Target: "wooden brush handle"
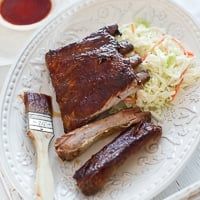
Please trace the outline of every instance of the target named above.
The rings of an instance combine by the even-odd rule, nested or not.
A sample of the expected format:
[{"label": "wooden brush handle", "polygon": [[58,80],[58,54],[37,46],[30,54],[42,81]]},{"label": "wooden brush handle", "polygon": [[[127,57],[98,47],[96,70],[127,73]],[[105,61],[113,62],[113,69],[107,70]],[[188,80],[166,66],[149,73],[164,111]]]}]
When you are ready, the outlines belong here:
[{"label": "wooden brush handle", "polygon": [[198,200],[200,196],[200,181],[196,181],[198,182],[192,184],[185,188],[179,191],[165,199],[166,200],[184,200],[188,199],[193,200],[191,199],[196,200],[194,199]]},{"label": "wooden brush handle", "polygon": [[31,131],[30,133],[29,131],[29,136],[32,138],[35,145],[36,150],[37,154],[37,165],[36,180],[35,184],[36,192],[36,200],[53,200],[54,192],[54,185],[53,176],[49,161],[48,151],[48,147],[53,135],[49,133],[43,133],[35,131]]}]

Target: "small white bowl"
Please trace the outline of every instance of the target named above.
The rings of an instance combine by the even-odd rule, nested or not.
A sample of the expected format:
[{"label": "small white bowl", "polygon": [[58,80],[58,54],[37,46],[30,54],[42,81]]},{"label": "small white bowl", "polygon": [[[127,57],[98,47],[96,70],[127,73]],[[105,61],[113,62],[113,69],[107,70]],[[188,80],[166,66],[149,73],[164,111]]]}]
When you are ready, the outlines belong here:
[{"label": "small white bowl", "polygon": [[0,13],[0,25],[4,26],[5,27],[13,30],[22,31],[26,31],[34,29],[40,26],[46,22],[49,18],[51,14],[52,14],[55,9],[55,0],[50,0],[51,2],[51,9],[45,18],[44,18],[38,22],[28,25],[16,25],[9,22],[4,19]]}]

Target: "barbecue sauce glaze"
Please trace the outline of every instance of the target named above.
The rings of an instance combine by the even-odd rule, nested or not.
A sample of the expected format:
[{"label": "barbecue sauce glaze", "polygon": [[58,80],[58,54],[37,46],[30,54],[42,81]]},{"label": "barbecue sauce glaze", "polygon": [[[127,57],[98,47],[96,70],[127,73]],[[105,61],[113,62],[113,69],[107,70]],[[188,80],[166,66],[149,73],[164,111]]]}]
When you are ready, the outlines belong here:
[{"label": "barbecue sauce glaze", "polygon": [[15,25],[29,25],[40,21],[46,17],[50,11],[52,6],[51,1],[52,0],[3,0],[1,4],[0,5],[0,13],[4,19],[5,20]]}]

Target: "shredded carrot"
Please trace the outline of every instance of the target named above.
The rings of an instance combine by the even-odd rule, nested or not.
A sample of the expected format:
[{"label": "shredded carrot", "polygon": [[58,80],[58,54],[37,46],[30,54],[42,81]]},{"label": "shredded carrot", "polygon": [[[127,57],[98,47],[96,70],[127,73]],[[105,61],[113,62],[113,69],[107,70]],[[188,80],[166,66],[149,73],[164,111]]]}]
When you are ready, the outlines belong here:
[{"label": "shredded carrot", "polygon": [[135,25],[133,24],[131,24],[131,29],[134,34],[135,31]]},{"label": "shredded carrot", "polygon": [[185,49],[181,43],[181,42],[176,39],[177,38],[172,38],[172,40],[178,44],[178,45],[182,50],[185,56],[186,49],[185,51]]},{"label": "shredded carrot", "polygon": [[[186,55],[188,57],[194,57],[194,56],[193,52],[186,50],[182,45],[177,39],[173,38],[173,39],[179,46],[183,51],[185,56]],[[185,77],[183,77],[186,72],[187,72],[188,68],[188,66],[184,71],[181,76],[181,80],[179,84],[177,85],[175,89],[175,93],[172,98],[172,102],[174,100],[177,94],[180,89],[181,85],[183,81],[183,78]]]},{"label": "shredded carrot", "polygon": [[150,53],[151,52],[164,41],[165,37],[163,37],[150,49]]},{"label": "shredded carrot", "polygon": [[186,56],[190,58],[194,57],[194,53],[190,51],[185,51],[185,55],[188,55]]},{"label": "shredded carrot", "polygon": [[147,55],[146,55],[142,57],[141,58],[143,62],[146,58],[147,56]]},{"label": "shredded carrot", "polygon": [[[163,37],[148,51],[151,52],[164,41],[165,38]],[[142,61],[144,61],[148,55],[147,53],[146,55],[142,57]]]},{"label": "shredded carrot", "polygon": [[183,81],[183,77],[178,85],[176,85],[175,89],[175,93],[176,94],[172,95],[172,100],[173,102],[178,93],[180,89],[181,85]]},{"label": "shredded carrot", "polygon": [[194,56],[193,52],[186,50],[181,43],[181,42],[174,38],[171,39],[176,42],[181,49],[183,50],[185,56],[186,55],[188,57],[194,57]]},{"label": "shredded carrot", "polygon": [[172,97],[172,102],[174,100],[177,94],[178,93],[183,82],[184,76],[187,71],[189,67],[189,65],[183,72],[181,75],[180,80],[181,78],[181,80],[178,85],[176,85],[175,89],[175,93]]},{"label": "shredded carrot", "polygon": [[[172,38],[174,42],[175,41],[178,45],[183,51],[185,56],[186,55],[188,57],[194,57],[194,56],[193,52],[186,50],[181,43],[181,42],[174,38]],[[174,100],[177,94],[180,89],[181,85],[183,82],[184,76],[187,71],[189,67],[189,65],[183,72],[181,75],[181,79],[180,83],[176,86],[175,91],[175,93],[172,97],[172,101]]]}]

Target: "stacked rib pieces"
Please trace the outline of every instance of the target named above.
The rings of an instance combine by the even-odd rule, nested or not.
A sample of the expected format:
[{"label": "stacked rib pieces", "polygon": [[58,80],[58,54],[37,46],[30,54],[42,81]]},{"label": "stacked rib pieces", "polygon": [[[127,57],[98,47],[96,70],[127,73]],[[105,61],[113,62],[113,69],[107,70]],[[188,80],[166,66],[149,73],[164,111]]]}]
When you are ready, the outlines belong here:
[{"label": "stacked rib pieces", "polygon": [[[143,112],[138,108],[123,110],[115,114],[96,120],[100,114],[104,113],[130,95],[133,95],[149,78],[148,73],[144,71],[136,72],[136,68],[143,60],[136,54],[128,58],[126,55],[133,51],[133,46],[126,41],[120,42],[116,41],[116,36],[120,35],[117,25],[111,25],[100,29],[96,32],[78,42],[70,44],[57,50],[50,50],[46,55],[46,62],[55,91],[57,101],[60,107],[65,133],[61,137],[56,140],[55,146],[57,153],[62,160],[72,160],[92,145],[95,141],[112,133],[118,131],[123,131],[120,136],[91,158],[81,169],[77,171],[74,177],[77,181],[79,186],[84,193],[88,195],[96,193],[104,184],[107,176],[111,171],[117,161],[122,164],[129,154],[137,149],[137,145],[140,146],[151,137],[160,135],[162,128],[146,122],[150,120],[151,116],[149,112]],[[111,156],[113,151],[117,151],[116,155]],[[124,127],[128,127],[132,127],[124,131]],[[103,160],[103,156],[108,157]],[[120,150],[118,151],[118,144]]]}]

